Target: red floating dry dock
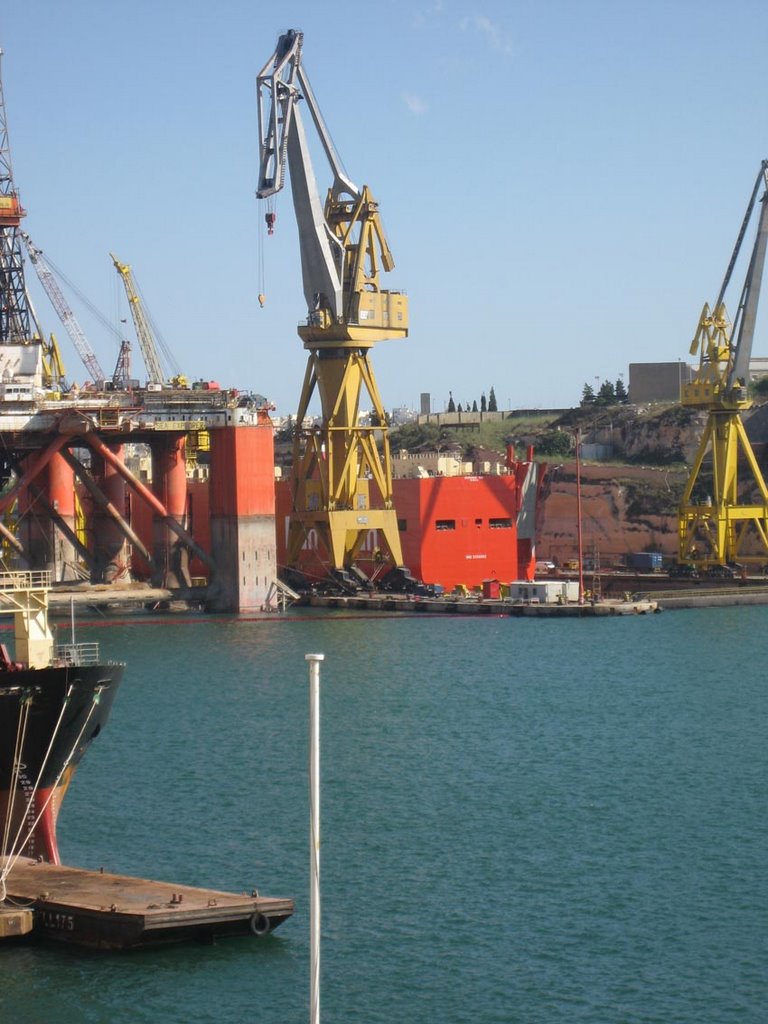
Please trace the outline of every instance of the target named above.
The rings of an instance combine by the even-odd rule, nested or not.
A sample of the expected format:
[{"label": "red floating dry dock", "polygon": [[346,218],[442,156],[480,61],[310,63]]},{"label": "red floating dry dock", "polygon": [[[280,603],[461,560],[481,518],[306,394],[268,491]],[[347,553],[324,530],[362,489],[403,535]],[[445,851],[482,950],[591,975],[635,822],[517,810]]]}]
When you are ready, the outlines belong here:
[{"label": "red floating dry dock", "polygon": [[238,935],[265,936],[294,912],[294,900],[223,892],[44,863],[22,857],[16,862],[7,879],[8,901],[18,905],[28,905],[34,910],[34,935],[76,945],[100,949],[128,949],[163,943],[191,940],[211,942],[218,937]]}]

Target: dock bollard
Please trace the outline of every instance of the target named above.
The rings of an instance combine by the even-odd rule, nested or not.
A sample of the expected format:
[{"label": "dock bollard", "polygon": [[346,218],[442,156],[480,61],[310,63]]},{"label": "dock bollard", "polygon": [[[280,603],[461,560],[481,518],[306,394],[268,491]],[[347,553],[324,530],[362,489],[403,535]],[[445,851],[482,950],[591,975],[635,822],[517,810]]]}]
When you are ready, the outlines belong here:
[{"label": "dock bollard", "polygon": [[319,1024],[320,1020],[320,700],[320,664],[324,659],[324,653],[305,654],[305,659],[309,664],[309,778],[310,802],[310,1024]]}]

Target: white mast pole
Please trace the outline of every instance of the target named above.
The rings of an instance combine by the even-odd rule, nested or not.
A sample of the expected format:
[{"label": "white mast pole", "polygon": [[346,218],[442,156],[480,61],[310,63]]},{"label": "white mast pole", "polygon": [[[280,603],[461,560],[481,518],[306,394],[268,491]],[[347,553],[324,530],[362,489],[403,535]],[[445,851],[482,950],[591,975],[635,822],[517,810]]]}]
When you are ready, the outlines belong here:
[{"label": "white mast pole", "polygon": [[310,1024],[319,1024],[320,1020],[320,734],[320,664],[324,659],[324,654],[306,654],[305,659],[309,664],[309,777],[310,801]]}]

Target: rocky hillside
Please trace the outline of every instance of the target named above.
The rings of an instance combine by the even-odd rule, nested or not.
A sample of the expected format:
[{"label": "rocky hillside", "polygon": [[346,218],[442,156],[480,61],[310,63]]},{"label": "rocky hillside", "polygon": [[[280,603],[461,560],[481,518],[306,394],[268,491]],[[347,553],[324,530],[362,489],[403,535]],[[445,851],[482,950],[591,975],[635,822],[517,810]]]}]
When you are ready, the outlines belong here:
[{"label": "rocky hillside", "polygon": [[[628,553],[655,550],[674,559],[677,551],[677,510],[706,422],[706,414],[675,406],[659,409],[616,408],[603,411],[590,422],[582,410],[574,410],[558,422],[559,429],[574,429],[573,421],[576,417],[585,444],[612,445],[613,455],[610,462],[586,462],[582,464],[582,514],[584,557],[597,555],[602,565],[617,563]],[[544,479],[539,506],[537,550],[539,557],[562,561],[575,557],[577,549],[576,476],[575,461],[551,461]],[[745,419],[748,435],[764,475],[768,476],[768,404],[754,408]]]},{"label": "rocky hillside", "polygon": [[706,422],[706,414],[676,405],[646,408],[631,406],[615,406],[602,409],[574,409],[551,424],[550,428],[573,432],[579,428],[584,445],[594,444],[613,447],[613,460],[635,464],[644,463],[657,466],[690,463],[695,453]]},{"label": "rocky hillside", "polygon": [[[625,554],[648,550],[660,551],[672,559],[677,551],[677,508],[687,477],[684,468],[659,468],[588,463],[581,466],[583,552],[586,557],[597,557],[604,566],[621,562]],[[537,556],[562,562],[575,557],[578,549],[577,528],[576,461],[569,461],[547,467],[542,488],[537,515]]]}]

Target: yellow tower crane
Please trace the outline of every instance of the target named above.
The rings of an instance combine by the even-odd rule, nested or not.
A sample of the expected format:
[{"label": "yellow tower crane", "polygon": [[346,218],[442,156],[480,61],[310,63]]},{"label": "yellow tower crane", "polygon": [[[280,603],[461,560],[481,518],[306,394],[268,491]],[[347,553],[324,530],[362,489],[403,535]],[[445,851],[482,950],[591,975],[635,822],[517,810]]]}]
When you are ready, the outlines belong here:
[{"label": "yellow tower crane", "polygon": [[[405,577],[397,519],[393,505],[390,451],[385,415],[369,357],[372,346],[382,340],[408,336],[408,301],[402,292],[381,289],[380,275],[394,267],[376,202],[367,186],[357,187],[344,172],[301,62],[303,33],[291,30],[280,36],[275,50],[258,76],[260,163],[257,197],[267,200],[282,188],[289,168],[294,210],[298,224],[304,292],[308,310],[306,321],[297,330],[309,355],[297,413],[293,455],[292,498],[287,557],[289,567],[296,568],[309,531],[314,529],[327,553],[330,573],[343,581],[355,568],[355,559],[369,531],[377,530],[381,549],[388,549],[389,563]],[[300,100],[309,113],[334,177],[323,205],[319,195],[300,109]],[[315,390],[320,395],[321,424],[307,429],[304,424]],[[373,409],[372,424],[360,423],[361,399],[366,393]],[[376,504],[368,486],[372,480],[382,498]],[[265,215],[271,231],[275,214]],[[382,440],[382,451],[377,448],[377,434]]]},{"label": "yellow tower crane", "polygon": [[[742,414],[753,405],[748,393],[749,366],[768,237],[768,192],[764,191],[768,186],[768,161],[762,162],[718,298],[712,307],[705,303],[691,348],[691,354],[699,354],[699,367],[692,381],[682,387],[681,405],[708,412],[707,421],[679,508],[679,560],[705,569],[734,562],[765,562],[768,552],[768,490],[742,421]],[[758,227],[736,315],[732,324],[725,309],[724,300],[754,209],[759,206]],[[711,452],[711,471],[705,467],[707,454]]]}]

